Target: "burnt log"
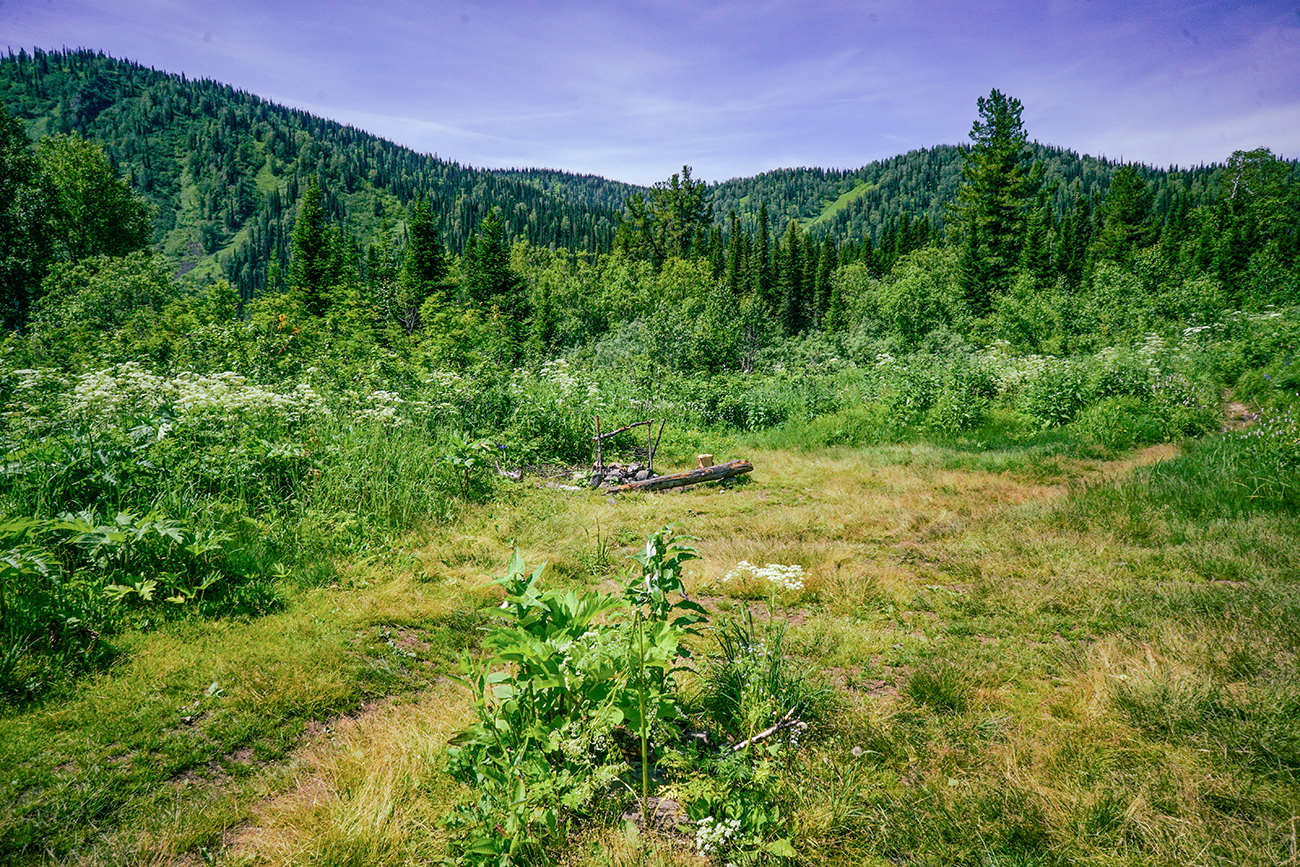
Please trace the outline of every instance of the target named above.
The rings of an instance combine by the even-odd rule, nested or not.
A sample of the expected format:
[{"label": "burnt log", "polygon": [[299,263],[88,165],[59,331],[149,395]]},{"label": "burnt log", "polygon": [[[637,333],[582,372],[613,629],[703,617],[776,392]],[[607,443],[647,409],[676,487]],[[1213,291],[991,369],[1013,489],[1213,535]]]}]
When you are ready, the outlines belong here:
[{"label": "burnt log", "polygon": [[618,493],[636,491],[652,491],[668,489],[724,479],[751,472],[754,467],[748,460],[738,459],[710,467],[651,478],[646,480],[611,487],[606,493]]}]

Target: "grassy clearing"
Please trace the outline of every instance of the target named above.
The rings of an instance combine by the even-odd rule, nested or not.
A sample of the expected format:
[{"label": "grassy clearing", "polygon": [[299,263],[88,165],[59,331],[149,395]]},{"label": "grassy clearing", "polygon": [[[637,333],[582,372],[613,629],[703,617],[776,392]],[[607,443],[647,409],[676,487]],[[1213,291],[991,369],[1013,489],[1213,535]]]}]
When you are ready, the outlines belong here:
[{"label": "grassy clearing", "polygon": [[[368,560],[341,565],[338,583],[323,588],[285,587],[286,609],[257,620],[178,621],[126,634],[116,666],[0,719],[0,842],[14,863],[213,863],[322,864],[425,863],[446,851],[438,817],[463,794],[439,769],[446,739],[468,720],[468,694],[441,679],[499,597],[486,583],[517,545],[530,563],[548,560],[548,583],[610,587],[649,529],[673,521],[698,538],[701,559],[688,564],[687,584],[722,620],[767,607],[720,580],[738,562],[799,564],[807,575],[803,595],[777,601],[787,651],[802,670],[835,687],[841,707],[783,767],[783,814],[802,863],[817,864],[1280,864],[1295,856],[1293,828],[1300,809],[1300,600],[1296,518],[1284,488],[1232,498],[1244,474],[1242,457],[1215,439],[1180,451],[1164,445],[1109,462],[1032,441],[764,449],[740,445],[758,469],[741,482],[655,496],[613,498],[526,485]],[[701,864],[687,840],[641,839],[636,829],[593,824],[556,856],[572,865]]]},{"label": "grassy clearing", "polygon": [[837,213],[843,210],[853,201],[859,198],[871,189],[871,184],[861,180],[851,189],[843,193],[833,202],[828,203],[816,217],[804,222],[804,228],[829,220]]}]

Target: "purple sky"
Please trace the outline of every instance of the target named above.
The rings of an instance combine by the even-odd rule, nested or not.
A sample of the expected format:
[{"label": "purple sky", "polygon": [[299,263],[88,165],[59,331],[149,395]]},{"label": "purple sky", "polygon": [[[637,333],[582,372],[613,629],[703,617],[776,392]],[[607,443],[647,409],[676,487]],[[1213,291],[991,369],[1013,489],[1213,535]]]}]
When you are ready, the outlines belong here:
[{"label": "purple sky", "polygon": [[481,167],[550,167],[649,185],[690,163],[698,177],[717,181],[784,166],[854,167],[918,147],[966,142],[978,99],[995,87],[1021,100],[1029,138],[1087,153],[1163,166],[1225,160],[1233,150],[1265,146],[1288,158],[1300,157],[1300,2],[999,2],[773,0],[769,2],[561,0],[547,4],[480,2],[217,0],[0,0],[0,47],[91,48],[171,72],[212,79],[379,134],[415,149]]}]

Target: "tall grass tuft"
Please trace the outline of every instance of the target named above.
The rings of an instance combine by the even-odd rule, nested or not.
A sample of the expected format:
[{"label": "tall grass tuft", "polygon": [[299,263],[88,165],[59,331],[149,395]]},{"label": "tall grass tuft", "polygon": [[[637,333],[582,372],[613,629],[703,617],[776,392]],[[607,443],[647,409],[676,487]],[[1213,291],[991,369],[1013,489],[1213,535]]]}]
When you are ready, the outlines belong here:
[{"label": "tall grass tuft", "polygon": [[970,706],[971,690],[967,674],[951,663],[946,662],[936,663],[932,662],[912,673],[904,688],[906,695],[919,705],[927,707],[940,714],[962,714]]}]

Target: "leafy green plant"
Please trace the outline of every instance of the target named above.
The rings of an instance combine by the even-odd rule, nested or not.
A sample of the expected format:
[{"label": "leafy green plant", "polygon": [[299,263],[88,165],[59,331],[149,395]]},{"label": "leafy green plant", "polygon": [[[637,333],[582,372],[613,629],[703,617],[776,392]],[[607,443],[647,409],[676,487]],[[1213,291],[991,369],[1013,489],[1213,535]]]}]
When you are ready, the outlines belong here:
[{"label": "leafy green plant", "polygon": [[741,741],[784,718],[807,724],[823,718],[833,705],[833,692],[829,687],[810,678],[786,655],[784,623],[771,621],[759,626],[747,610],[741,620],[724,620],[713,631],[718,651],[708,657],[700,674],[700,692],[697,700],[704,716],[725,736],[734,741]]},{"label": "leafy green plant", "polygon": [[683,564],[700,556],[689,544],[695,537],[677,535],[671,524],[652,534],[643,549],[631,557],[640,567],[640,576],[627,586],[624,599],[632,605],[643,608],[647,619],[655,622],[666,621],[673,612],[682,612],[671,622],[674,627],[688,627],[705,619],[706,613],[702,607],[687,598],[682,575]]},{"label": "leafy green plant", "polygon": [[178,521],[155,515],[139,517],[121,511],[109,523],[101,523],[92,511],[64,516],[52,526],[77,552],[82,560],[78,568],[89,566],[108,580],[103,592],[108,598],[123,601],[133,597],[142,602],[152,602],[160,588],[167,602],[179,604],[202,599],[209,589],[228,576],[221,566],[228,535],[212,529],[200,530]]},{"label": "leafy green plant", "polygon": [[452,431],[448,436],[447,445],[442,457],[443,463],[451,467],[458,477],[459,493],[462,498],[467,498],[476,479],[480,477],[490,464],[489,457],[491,444],[484,440],[475,441],[461,431]]},{"label": "leafy green plant", "polygon": [[[596,592],[541,588],[542,566],[529,573],[517,551],[498,582],[506,594],[498,613],[506,622],[485,636],[483,660],[462,659],[463,682],[474,692],[477,722],[453,741],[449,769],[454,776],[475,786],[479,798],[459,807],[449,819],[465,863],[507,863],[520,859],[545,860],[575,821],[597,810],[599,798],[629,767],[617,744],[618,730],[636,731],[640,748],[643,804],[647,793],[654,734],[679,718],[672,675],[682,651],[684,631],[703,616],[698,605],[668,597],[681,589],[680,565],[695,555],[666,529],[652,536],[639,560],[643,568],[621,597]],[[682,612],[671,623],[667,617],[676,610]]]},{"label": "leafy green plant", "polygon": [[[0,525],[0,649],[0,693],[16,697],[42,690],[60,670],[75,672],[92,667],[112,654],[102,636],[113,630],[120,617],[136,609],[154,609],[165,601],[171,609],[197,605],[204,613],[265,612],[279,604],[273,588],[264,583],[242,588],[249,577],[229,548],[230,536],[213,528],[202,529],[156,514],[141,516],[119,511],[111,520],[101,520],[92,510],[50,518],[21,518]],[[222,606],[211,607],[220,597]]]},{"label": "leafy green plant", "polygon": [[516,371],[512,384],[514,404],[505,433],[512,459],[527,463],[562,463],[575,464],[587,459],[591,453],[592,417],[602,409],[602,398],[599,386],[585,375],[572,370],[563,359],[544,362],[536,372],[525,370]]},{"label": "leafy green plant", "polygon": [[68,580],[62,561],[48,543],[48,521],[29,519],[12,520],[0,525],[0,544],[6,549],[0,556],[0,697],[21,701],[42,692],[61,671],[84,671],[106,660],[113,651],[99,639],[108,619],[103,602],[83,583]]},{"label": "leafy green plant", "polygon": [[1038,373],[1026,381],[1019,396],[1019,408],[1032,417],[1044,428],[1059,426],[1070,422],[1088,402],[1086,371],[1080,364],[1069,359],[1045,359]]},{"label": "leafy green plant", "polygon": [[697,777],[685,787],[689,798],[688,815],[697,822],[693,841],[697,854],[735,864],[751,864],[769,861],[769,857],[792,858],[797,854],[787,837],[774,837],[784,828],[784,816],[779,804],[776,790],[780,782],[771,760],[752,762],[730,758],[714,762],[709,775]]},{"label": "leafy green plant", "polygon": [[1096,443],[1111,451],[1120,451],[1163,441],[1168,438],[1169,432],[1167,425],[1147,403],[1135,397],[1122,396],[1108,398],[1085,409],[1072,423],[1073,428],[1086,440]]}]

